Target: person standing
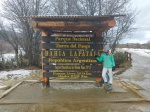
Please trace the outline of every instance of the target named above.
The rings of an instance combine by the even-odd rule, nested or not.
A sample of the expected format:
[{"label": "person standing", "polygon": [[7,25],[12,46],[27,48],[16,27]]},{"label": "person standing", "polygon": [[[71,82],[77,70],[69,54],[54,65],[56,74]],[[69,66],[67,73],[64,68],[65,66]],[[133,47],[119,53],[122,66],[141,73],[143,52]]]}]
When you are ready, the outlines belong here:
[{"label": "person standing", "polygon": [[[99,56],[95,56],[97,61],[102,62],[103,62],[102,77],[104,81],[105,88],[109,90],[113,89],[112,88],[113,77],[112,68],[115,67],[115,63],[113,54],[111,52],[109,45],[105,45],[103,51],[105,52],[103,53]],[[108,71],[109,81],[106,79],[108,79],[106,75],[107,73]]]}]

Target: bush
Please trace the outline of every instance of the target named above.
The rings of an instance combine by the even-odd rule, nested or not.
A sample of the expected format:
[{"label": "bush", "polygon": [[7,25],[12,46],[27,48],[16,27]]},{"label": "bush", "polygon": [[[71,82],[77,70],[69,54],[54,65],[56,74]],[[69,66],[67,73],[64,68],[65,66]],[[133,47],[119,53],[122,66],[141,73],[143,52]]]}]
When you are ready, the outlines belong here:
[{"label": "bush", "polygon": [[124,52],[115,52],[114,54],[114,58],[116,65],[116,67],[120,67],[118,66],[125,62],[127,61],[126,58],[126,56]]}]

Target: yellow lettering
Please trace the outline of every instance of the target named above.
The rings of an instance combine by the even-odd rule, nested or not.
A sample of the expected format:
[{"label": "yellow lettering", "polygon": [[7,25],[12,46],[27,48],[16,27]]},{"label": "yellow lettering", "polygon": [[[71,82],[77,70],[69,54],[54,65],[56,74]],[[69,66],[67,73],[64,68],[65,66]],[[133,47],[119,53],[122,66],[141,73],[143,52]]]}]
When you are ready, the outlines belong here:
[{"label": "yellow lettering", "polygon": [[55,44],[56,46],[56,48],[69,48],[69,45],[67,45]]},{"label": "yellow lettering", "polygon": [[66,56],[66,54],[63,50],[62,55],[62,56]]},{"label": "yellow lettering", "polygon": [[90,45],[77,44],[78,46],[78,48],[89,49],[90,47]]},{"label": "yellow lettering", "polygon": [[48,51],[45,51],[44,54],[44,56],[48,56]]},{"label": "yellow lettering", "polygon": [[70,56],[73,56],[72,51],[70,51]]},{"label": "yellow lettering", "polygon": [[54,56],[58,56],[58,51],[54,51]]},{"label": "yellow lettering", "polygon": [[75,56],[77,56],[77,52],[75,50],[74,55]]},{"label": "yellow lettering", "polygon": [[51,51],[49,51],[49,56],[53,56],[53,52]]},{"label": "yellow lettering", "polygon": [[86,56],[88,56],[89,52],[90,51],[84,51],[86,52]]},{"label": "yellow lettering", "polygon": [[82,52],[82,56],[85,56],[85,52]]},{"label": "yellow lettering", "polygon": [[71,41],[71,38],[58,37],[55,37],[55,41],[63,41],[64,42]]},{"label": "yellow lettering", "polygon": [[94,53],[90,52],[90,56],[93,56],[93,54]]}]

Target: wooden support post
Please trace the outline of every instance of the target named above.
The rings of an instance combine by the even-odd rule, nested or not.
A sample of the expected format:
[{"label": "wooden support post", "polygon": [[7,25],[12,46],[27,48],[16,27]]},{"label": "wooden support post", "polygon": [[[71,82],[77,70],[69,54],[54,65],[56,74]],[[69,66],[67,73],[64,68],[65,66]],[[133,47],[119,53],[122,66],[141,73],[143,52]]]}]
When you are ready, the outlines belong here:
[{"label": "wooden support post", "polygon": [[[103,79],[102,78],[102,74],[100,74],[100,77],[96,77],[96,79],[95,79],[99,86],[100,87],[102,87]],[[98,38],[102,38],[103,37],[101,29],[97,30],[95,33],[94,31],[94,36],[96,36]],[[103,69],[99,70],[102,71],[102,70]]]},{"label": "wooden support post", "polygon": [[[45,77],[44,77],[43,73],[44,75],[44,72],[49,72],[47,70],[43,70],[43,66],[46,64],[43,62],[43,58],[45,58],[42,53],[42,70],[43,80],[42,78],[43,87],[50,87],[50,85],[49,78]],[[48,36],[48,33],[47,33],[43,31],[42,32],[42,36]],[[42,41],[41,44],[42,44],[46,43]],[[42,51],[45,50],[47,49],[42,49]]]}]

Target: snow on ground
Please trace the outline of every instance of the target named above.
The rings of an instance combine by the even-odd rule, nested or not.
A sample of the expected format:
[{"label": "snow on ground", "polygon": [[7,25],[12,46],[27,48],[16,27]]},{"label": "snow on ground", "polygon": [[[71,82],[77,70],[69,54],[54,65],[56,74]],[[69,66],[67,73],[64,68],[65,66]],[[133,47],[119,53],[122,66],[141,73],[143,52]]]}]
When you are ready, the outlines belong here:
[{"label": "snow on ground", "polygon": [[2,61],[2,57],[6,62],[7,60],[10,61],[10,60],[15,58],[15,54],[11,53],[6,53],[8,54],[3,54],[1,58],[0,56],[0,61]]},{"label": "snow on ground", "polygon": [[131,82],[136,84],[144,88],[144,89],[149,91],[150,93],[150,68],[149,70],[150,66],[150,50],[148,49],[138,49],[128,48],[125,48],[121,49],[116,49],[119,51],[126,51],[131,53],[135,55],[132,55],[133,60],[132,61],[132,67],[126,71],[121,74],[120,77],[122,80]]},{"label": "snow on ground", "polygon": [[5,71],[1,71],[0,74],[0,80],[4,80],[15,79],[22,79],[28,76],[33,72],[35,71],[33,70],[27,70],[21,69],[19,70]]},{"label": "snow on ground", "polygon": [[[15,58],[15,53],[9,53],[5,54],[2,54],[2,56],[0,56],[0,61],[2,61],[2,57],[5,61],[10,61],[10,60]],[[18,53],[18,55],[25,55],[25,53],[22,48],[19,48]]]},{"label": "snow on ground", "polygon": [[126,48],[122,48],[123,51],[127,51],[127,52],[136,54],[142,56],[149,58],[150,58],[150,49],[140,49]]}]

